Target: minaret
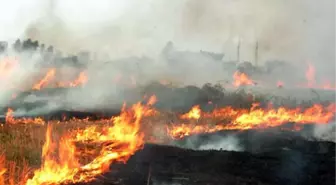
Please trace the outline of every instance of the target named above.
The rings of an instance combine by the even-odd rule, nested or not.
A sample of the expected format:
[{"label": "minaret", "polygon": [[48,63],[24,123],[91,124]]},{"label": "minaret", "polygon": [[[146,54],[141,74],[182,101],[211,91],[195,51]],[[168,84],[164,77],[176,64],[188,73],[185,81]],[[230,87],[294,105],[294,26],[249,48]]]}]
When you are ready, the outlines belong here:
[{"label": "minaret", "polygon": [[240,43],[241,45],[240,36],[239,38],[237,48],[237,63],[241,62],[240,61]]},{"label": "minaret", "polygon": [[258,54],[259,44],[257,40],[255,48],[255,66],[258,66]]}]

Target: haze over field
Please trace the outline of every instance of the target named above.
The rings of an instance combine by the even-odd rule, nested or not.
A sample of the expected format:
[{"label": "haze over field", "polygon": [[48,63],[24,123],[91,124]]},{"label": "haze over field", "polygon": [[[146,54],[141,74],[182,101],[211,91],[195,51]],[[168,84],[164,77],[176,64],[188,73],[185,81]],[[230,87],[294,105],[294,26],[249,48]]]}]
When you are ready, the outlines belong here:
[{"label": "haze over field", "polygon": [[241,50],[242,60],[253,60],[255,41],[259,40],[260,46],[261,60],[272,59],[284,59],[303,62],[309,60],[319,64],[332,64],[335,60],[335,0],[318,1],[314,0],[252,0],[210,0],[206,1],[200,0],[145,0],[141,1],[129,0],[122,1],[112,0],[102,0],[98,1],[86,0],[29,0],[25,1],[15,0],[9,2],[1,0],[7,6],[1,6],[0,24],[5,28],[0,31],[0,38],[5,40],[28,36],[46,43],[52,44],[66,52],[73,52],[83,49],[94,51],[108,52],[110,57],[115,58],[132,55],[154,55],[158,53],[167,41],[171,40],[182,49],[224,51],[228,60],[234,60],[236,55],[236,45],[240,36],[242,45]]}]

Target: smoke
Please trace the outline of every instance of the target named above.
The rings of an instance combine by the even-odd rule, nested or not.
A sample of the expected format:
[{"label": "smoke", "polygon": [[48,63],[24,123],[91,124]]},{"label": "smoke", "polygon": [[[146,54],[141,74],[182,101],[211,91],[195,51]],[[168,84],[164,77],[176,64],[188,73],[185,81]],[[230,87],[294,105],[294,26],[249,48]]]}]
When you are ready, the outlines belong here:
[{"label": "smoke", "polygon": [[336,142],[336,123],[334,122],[332,122],[328,124],[318,124],[314,126],[313,134],[314,138],[318,139],[319,140],[329,141]]},{"label": "smoke", "polygon": [[243,148],[239,145],[239,141],[236,137],[232,136],[226,136],[228,137],[220,138],[222,137],[217,137],[217,138],[205,144],[203,144],[200,146],[199,147],[200,150],[218,150],[235,151],[243,151]]},{"label": "smoke", "polygon": [[[93,1],[89,0],[47,0],[28,0],[23,3],[18,0],[14,0],[1,7],[0,23],[5,29],[0,30],[0,38],[4,40],[13,40],[18,37],[30,37],[48,45],[52,45],[66,54],[76,53],[83,50],[87,50],[95,53],[96,58],[106,60],[134,56],[139,58],[130,58],[118,67],[112,66],[101,67],[89,66],[89,77],[98,86],[75,92],[69,92],[67,99],[82,106],[99,106],[107,96],[106,92],[113,92],[116,96],[109,101],[113,101],[122,95],[114,85],[104,83],[109,74],[116,74],[121,71],[134,75],[137,80],[149,81],[153,79],[174,77],[186,84],[201,84],[231,78],[227,71],[222,71],[222,64],[199,54],[198,50],[206,50],[225,53],[224,61],[236,60],[236,52],[238,41],[241,45],[241,60],[254,61],[255,42],[259,42],[259,58],[261,62],[274,59],[291,61],[296,64],[304,64],[308,61],[313,63],[320,74],[334,74],[334,69],[329,66],[334,65],[335,37],[334,0],[327,0],[319,2],[312,0],[287,0],[283,1],[269,0],[205,0],[147,0],[143,1],[129,0],[122,1],[110,0]],[[170,64],[160,54],[167,41],[173,41],[176,51],[192,51],[190,52],[174,52],[176,64]],[[141,71],[136,68],[128,71],[128,61],[139,64]],[[148,56],[154,60],[143,60],[142,56]],[[24,73],[29,73],[33,68]],[[177,71],[175,65],[179,66]],[[28,59],[24,59],[27,64]]]},{"label": "smoke", "polygon": [[111,1],[103,0],[98,2],[88,0],[82,1],[50,0],[46,1],[32,0],[26,3],[20,3],[16,0],[2,7],[4,16],[0,17],[13,17],[9,20],[2,18],[7,28],[0,36],[5,39],[13,38],[21,34],[40,40],[45,43],[52,44],[66,52],[75,52],[83,49],[108,53],[112,58],[133,55],[149,55],[158,54],[166,42],[170,40],[174,41],[178,46],[196,51],[201,49],[226,52],[227,59],[235,59],[237,41],[241,39],[241,48],[242,60],[253,60],[255,41],[259,42],[261,60],[274,59],[282,59],[298,61],[310,60],[320,64],[331,64],[334,60],[335,45],[334,41],[335,37],[334,0],[327,0],[319,2],[312,0],[277,1],[261,0],[250,1],[246,0],[211,0],[207,1],[197,0],[174,0],[170,1],[158,0],[148,0],[139,2],[134,0],[118,1]]},{"label": "smoke", "polygon": [[212,135],[207,137],[210,137],[208,138],[203,138],[200,136],[195,136],[187,138],[185,140],[183,144],[179,144],[179,146],[196,150],[215,150],[236,151],[244,151],[244,149],[242,145],[241,145],[237,136],[233,135],[219,136],[221,135]]}]

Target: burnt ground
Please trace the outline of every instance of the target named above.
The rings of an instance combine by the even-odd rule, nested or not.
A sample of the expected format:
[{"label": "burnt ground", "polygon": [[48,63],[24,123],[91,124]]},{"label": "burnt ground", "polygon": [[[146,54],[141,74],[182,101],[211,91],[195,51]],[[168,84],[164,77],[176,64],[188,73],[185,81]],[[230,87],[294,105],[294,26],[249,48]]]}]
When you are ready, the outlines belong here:
[{"label": "burnt ground", "polygon": [[[106,185],[119,184],[128,185],[159,184],[163,182],[167,184],[204,185],[239,184],[279,184],[298,185],[296,184],[314,185],[321,184],[326,185],[335,183],[335,143],[323,141],[310,141],[298,136],[294,136],[293,132],[287,131],[278,132],[278,136],[270,137],[270,135],[274,135],[274,131],[267,132],[253,131],[241,132],[239,137],[245,137],[249,134],[250,140],[241,140],[246,150],[241,152],[218,150],[197,150],[185,149],[177,147],[151,144],[146,144],[143,149],[138,151],[126,164],[115,164],[111,166],[111,171],[103,176],[98,178],[97,182],[87,183],[92,185],[99,184]],[[205,141],[207,136],[203,135],[201,140]],[[261,146],[256,147],[256,143],[260,143]],[[258,148],[258,150],[253,150],[253,148]]]}]

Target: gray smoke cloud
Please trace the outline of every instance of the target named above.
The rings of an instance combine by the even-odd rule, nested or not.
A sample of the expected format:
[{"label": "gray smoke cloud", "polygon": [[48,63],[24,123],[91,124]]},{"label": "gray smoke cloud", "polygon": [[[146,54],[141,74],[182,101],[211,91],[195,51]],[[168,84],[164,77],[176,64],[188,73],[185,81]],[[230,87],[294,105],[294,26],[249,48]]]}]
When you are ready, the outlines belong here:
[{"label": "gray smoke cloud", "polygon": [[205,139],[198,136],[194,136],[187,138],[183,141],[184,142],[177,145],[184,148],[188,148],[196,150],[215,150],[236,151],[244,151],[245,149],[243,145],[240,142],[239,138],[235,135],[228,135],[224,136],[216,135],[211,135],[213,136],[209,136],[209,138]]},{"label": "gray smoke cloud", "polygon": [[336,123],[334,122],[332,122],[328,124],[320,124],[313,126],[315,127],[313,131],[313,135],[315,139],[320,140],[327,141],[336,142]]},{"label": "gray smoke cloud", "polygon": [[19,35],[31,37],[53,45],[67,52],[75,52],[82,49],[107,53],[114,58],[133,55],[149,55],[158,54],[167,41],[172,40],[181,48],[195,50],[225,51],[228,59],[235,59],[237,43],[240,37],[242,60],[253,60],[255,42],[259,40],[260,54],[261,60],[274,59],[284,59],[292,61],[304,61],[309,60],[318,64],[332,64],[335,60],[334,56],[335,50],[335,2],[331,0],[318,1],[312,0],[287,0],[283,1],[271,0],[240,0],[236,1],[230,0],[174,0],[170,1],[158,0],[147,0],[139,2],[134,0],[118,1],[92,1],[88,0],[82,1],[50,0],[46,1],[38,0],[31,0],[24,3],[14,0],[2,7],[0,22],[5,28],[0,35],[2,39],[14,38]]},{"label": "gray smoke cloud", "polygon": [[244,151],[243,147],[240,144],[238,138],[237,138],[233,136],[228,136],[224,137],[217,137],[216,140],[213,140],[208,143],[204,144],[203,144],[200,146],[199,147],[200,150],[218,150],[235,151]]},{"label": "gray smoke cloud", "polygon": [[[135,0],[127,0],[123,1],[109,0],[94,1],[90,0],[47,0],[31,0],[23,2],[14,0],[1,7],[0,16],[0,23],[5,29],[0,30],[0,40],[15,40],[18,36],[22,38],[29,37],[51,45],[65,53],[74,53],[84,50],[96,52],[98,57],[114,59],[133,56],[138,57],[128,60],[142,63],[141,56],[147,56],[153,59],[151,65],[144,65],[140,74],[134,74],[135,68],[128,73],[147,81],[160,78],[175,77],[186,85],[193,84],[201,85],[207,82],[213,82],[233,77],[226,71],[222,71],[222,65],[197,53],[186,52],[182,55],[176,54],[181,64],[177,73],[172,69],[174,65],[166,64],[160,54],[167,41],[173,41],[177,51],[193,51],[206,50],[225,53],[224,61],[236,60],[236,49],[239,39],[241,44],[241,60],[254,61],[255,42],[259,42],[259,58],[261,62],[274,59],[290,61],[295,64],[313,63],[318,74],[328,75],[333,78],[335,72],[333,67],[335,60],[335,2],[331,0],[318,1],[312,0],[287,0],[283,1],[271,0],[205,0],[145,0],[140,2]],[[112,84],[104,85],[103,80],[109,74],[118,72],[127,65],[119,66],[116,70],[115,66],[102,67],[91,65],[88,72],[90,79],[101,85],[82,92],[68,92],[68,98],[71,103],[81,106],[98,106],[100,102],[104,102],[107,92],[114,92],[119,95]],[[300,74],[304,74],[305,66]],[[91,95],[90,99],[82,97],[87,97]]]}]

